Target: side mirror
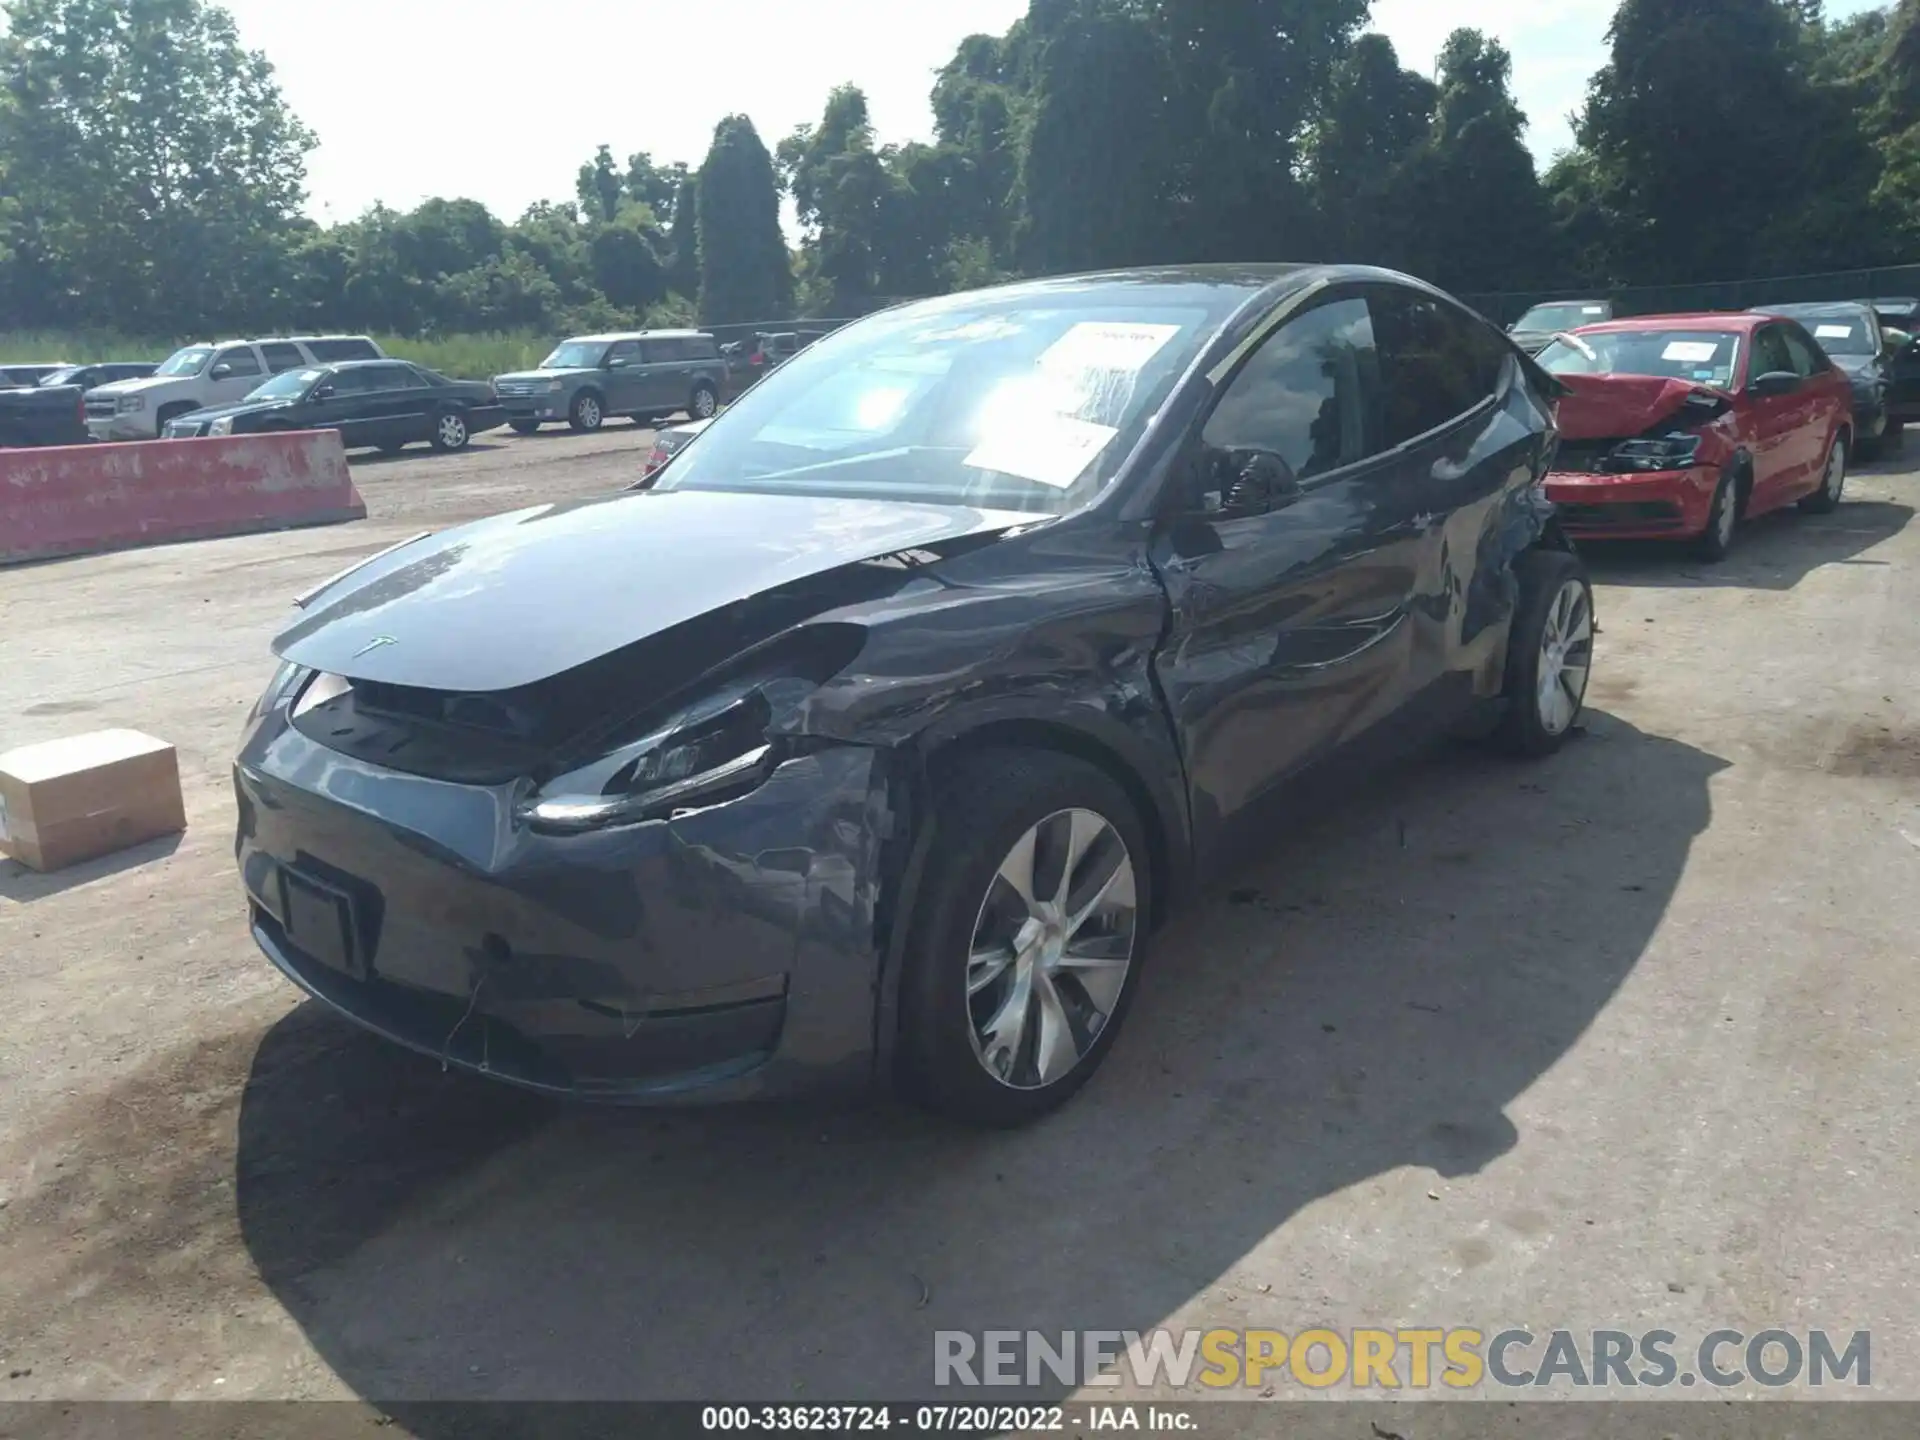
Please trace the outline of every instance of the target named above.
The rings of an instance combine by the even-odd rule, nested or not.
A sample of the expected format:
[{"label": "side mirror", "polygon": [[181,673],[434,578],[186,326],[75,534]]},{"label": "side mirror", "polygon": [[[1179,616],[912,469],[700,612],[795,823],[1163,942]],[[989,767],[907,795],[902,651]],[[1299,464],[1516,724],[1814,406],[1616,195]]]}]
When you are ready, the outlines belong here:
[{"label": "side mirror", "polygon": [[233,375],[232,367],[224,362],[216,365],[210,370],[210,379],[219,380],[229,378]]},{"label": "side mirror", "polygon": [[1204,505],[1218,518],[1232,518],[1265,514],[1291,503],[1300,495],[1299,481],[1291,467],[1278,453],[1255,449],[1210,451],[1203,472],[1202,489],[1206,499],[1219,495],[1217,509]]},{"label": "side mirror", "polygon": [[1763,398],[1776,397],[1792,393],[1800,388],[1802,380],[1798,374],[1788,371],[1771,371],[1758,376],[1751,380],[1748,387],[1750,393]]},{"label": "side mirror", "polygon": [[611,357],[604,362],[604,368],[610,370],[626,368],[630,362],[624,357]]},{"label": "side mirror", "polygon": [[308,399],[316,401],[329,399],[334,397],[338,394],[336,385],[330,381],[317,386],[311,393]]}]

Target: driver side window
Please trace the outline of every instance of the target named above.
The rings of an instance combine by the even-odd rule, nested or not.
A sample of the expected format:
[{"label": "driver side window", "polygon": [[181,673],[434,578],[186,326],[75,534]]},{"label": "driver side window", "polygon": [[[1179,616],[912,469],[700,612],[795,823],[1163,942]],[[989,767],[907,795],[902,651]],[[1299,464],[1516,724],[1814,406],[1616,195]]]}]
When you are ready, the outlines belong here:
[{"label": "driver side window", "polygon": [[1378,370],[1369,306],[1364,299],[1355,297],[1328,302],[1289,320],[1252,355],[1231,382],[1202,430],[1203,447],[1209,464],[1248,453],[1277,458],[1301,482],[1363,460],[1377,449],[1374,416]]},{"label": "driver side window", "polygon": [[1749,373],[1749,383],[1763,375],[1780,372],[1798,373],[1779,326],[1769,326],[1756,333]]}]

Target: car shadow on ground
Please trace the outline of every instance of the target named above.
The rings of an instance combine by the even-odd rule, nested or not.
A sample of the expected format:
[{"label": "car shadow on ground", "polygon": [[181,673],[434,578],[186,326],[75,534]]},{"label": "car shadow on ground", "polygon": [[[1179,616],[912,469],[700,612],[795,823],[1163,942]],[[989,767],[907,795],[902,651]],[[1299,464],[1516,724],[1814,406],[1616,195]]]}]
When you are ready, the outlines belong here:
[{"label": "car shadow on ground", "polygon": [[[363,1035],[310,1004],[291,1013],[259,1043],[241,1102],[234,1194],[241,1233],[259,1273],[331,1368],[360,1395],[383,1403],[452,1398],[897,1398],[930,1393],[935,1330],[1149,1328],[1220,1281],[1256,1246],[1328,1243],[1300,1213],[1310,1202],[1404,1166],[1468,1175],[1525,1143],[1507,1108],[1580,1039],[1641,958],[1707,822],[1716,756],[1595,712],[1581,740],[1540,766],[1517,766],[1478,749],[1449,748],[1383,773],[1280,841],[1161,935],[1137,1004],[1105,1070],[1065,1111],[1022,1133],[972,1134],[894,1107],[765,1107],[667,1113],[566,1107],[459,1076]],[[1435,1273],[1457,1263],[1436,1230]],[[1458,1247],[1486,1216],[1458,1216]]]},{"label": "car shadow on ground", "polygon": [[1829,515],[1804,515],[1792,507],[1750,520],[1737,531],[1733,549],[1725,560],[1716,564],[1699,559],[1684,543],[1647,541],[1581,542],[1579,548],[1597,582],[1610,585],[1680,589],[1712,587],[1788,590],[1797,586],[1811,571],[1830,564],[1880,564],[1861,554],[1903,530],[1914,519],[1914,507],[1897,501],[1849,500]]},{"label": "car shadow on ground", "polygon": [[[350,452],[349,463],[352,468],[384,465],[438,456],[443,453],[424,443],[415,443],[399,451],[357,450]],[[504,437],[492,437],[487,440],[473,439],[460,451],[444,452],[450,455],[474,455],[505,449]]]}]

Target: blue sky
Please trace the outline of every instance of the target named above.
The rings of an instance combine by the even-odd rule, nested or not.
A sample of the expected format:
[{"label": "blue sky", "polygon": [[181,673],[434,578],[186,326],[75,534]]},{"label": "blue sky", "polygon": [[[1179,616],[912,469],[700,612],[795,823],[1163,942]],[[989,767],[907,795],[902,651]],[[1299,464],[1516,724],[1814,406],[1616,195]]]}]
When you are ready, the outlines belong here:
[{"label": "blue sky", "polygon": [[[225,0],[247,43],[272,59],[291,105],[321,138],[309,165],[310,211],[319,219],[349,219],[377,199],[402,209],[433,195],[473,197],[509,219],[537,200],[571,198],[574,172],[599,143],[697,164],[720,117],[737,109],[750,115],[770,146],[799,123],[815,119],[831,85],[848,80],[866,89],[882,140],[925,138],[932,129],[927,97],[935,71],[969,32],[1001,32],[1026,9],[1026,0],[570,0],[560,5],[496,0],[332,0],[318,9],[289,0]],[[1447,32],[1472,25],[1499,36],[1514,53],[1516,93],[1531,122],[1529,140],[1543,164],[1570,142],[1567,119],[1603,58],[1613,0],[1373,0],[1373,26],[1390,36],[1407,66],[1428,71]],[[1868,0],[1828,0],[1828,13],[1839,17],[1872,7]]]}]

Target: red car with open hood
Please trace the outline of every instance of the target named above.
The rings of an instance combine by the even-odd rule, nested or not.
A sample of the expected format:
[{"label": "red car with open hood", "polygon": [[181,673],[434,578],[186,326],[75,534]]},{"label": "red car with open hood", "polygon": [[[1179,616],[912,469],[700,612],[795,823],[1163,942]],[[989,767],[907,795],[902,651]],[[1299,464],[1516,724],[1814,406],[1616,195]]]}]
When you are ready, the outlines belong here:
[{"label": "red car with open hood", "polygon": [[1561,445],[1546,487],[1568,533],[1578,538],[1688,539],[1708,559],[1724,557],[1742,520],[1794,503],[1811,512],[1831,511],[1842,495],[1853,428],[1849,382],[1802,327],[1790,319],[1760,315],[1703,314],[1637,318],[1589,326],[1558,336],[1537,358],[1567,388],[1557,409]]}]

